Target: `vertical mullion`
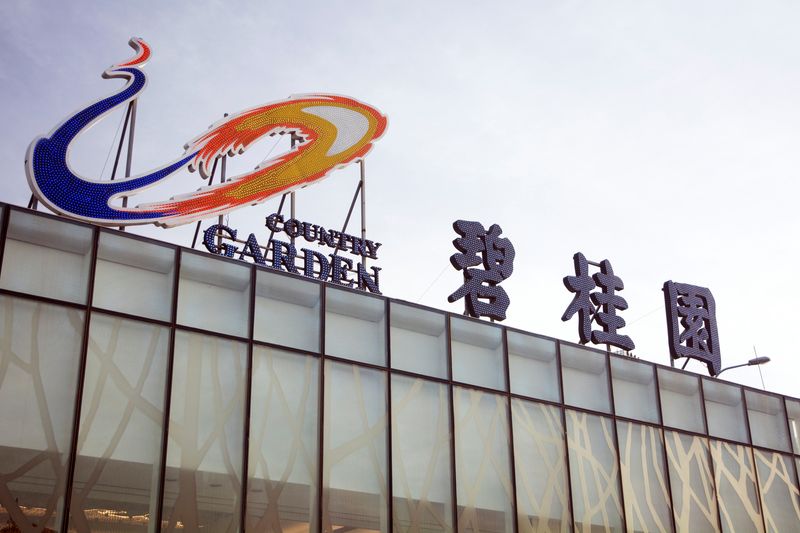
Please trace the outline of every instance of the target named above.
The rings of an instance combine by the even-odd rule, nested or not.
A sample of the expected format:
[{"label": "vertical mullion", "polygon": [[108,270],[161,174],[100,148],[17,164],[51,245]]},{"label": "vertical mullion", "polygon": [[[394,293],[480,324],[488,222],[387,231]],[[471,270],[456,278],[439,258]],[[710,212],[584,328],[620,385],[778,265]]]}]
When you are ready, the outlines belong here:
[{"label": "vertical mullion", "polygon": [[92,227],[92,234],[89,271],[88,275],[86,300],[84,310],[83,336],[81,341],[81,345],[74,407],[71,438],[66,475],[60,532],[67,533],[69,523],[72,489],[74,478],[74,471],[77,455],[78,438],[87,356],[89,331],[97,252],[99,237],[99,231],[98,227]]},{"label": "vertical mullion", "polygon": [[[791,427],[789,423],[788,404],[785,396],[781,395],[781,400],[783,403],[783,410],[787,433],[788,443],[788,457],[795,474],[795,486],[800,492],[800,470],[798,470],[798,462],[796,459],[800,458],[795,453]],[[759,488],[759,495],[760,493],[760,486]]]},{"label": "vertical mullion", "polygon": [[393,505],[393,491],[392,432],[392,395],[391,383],[392,379],[391,368],[391,322],[389,300],[384,298],[385,328],[385,363],[387,370],[385,371],[386,379],[386,401],[385,405],[387,414],[387,433],[386,437],[387,445],[386,458],[387,478],[387,486],[386,491],[388,498],[387,506],[388,522],[388,532],[392,533],[394,524]]},{"label": "vertical mullion", "polygon": [[800,492],[800,472],[798,469],[797,462],[794,455],[789,455],[788,459],[792,464],[790,465],[794,468],[795,476],[795,486]]},{"label": "vertical mullion", "polygon": [[248,337],[244,407],[243,442],[242,475],[240,509],[240,531],[246,531],[246,521],[249,469],[249,444],[252,388],[253,368],[253,350],[256,280],[256,268],[251,265],[250,270],[249,316],[248,331]]},{"label": "vertical mullion", "polygon": [[177,315],[177,302],[179,290],[180,274],[182,253],[180,249],[176,249],[171,300],[171,306],[168,355],[167,372],[165,379],[165,389],[161,446],[160,465],[157,512],[155,519],[155,526],[151,531],[161,531],[163,519],[163,510],[169,429],[174,361],[174,351]]},{"label": "vertical mullion", "polygon": [[518,516],[518,511],[519,507],[517,499],[515,455],[513,425],[513,416],[511,403],[510,382],[510,367],[508,351],[507,330],[504,326],[501,330],[502,334],[502,347],[505,382],[506,380],[505,400],[507,411],[509,448],[510,460],[510,474],[512,493],[512,499],[511,503],[513,526],[513,531],[519,531]]},{"label": "vertical mullion", "polygon": [[2,273],[2,269],[5,247],[9,223],[10,223],[10,218],[11,206],[6,204],[2,217],[2,227],[0,230],[0,276]]},{"label": "vertical mullion", "polygon": [[458,512],[457,489],[456,464],[455,437],[456,438],[455,424],[453,372],[451,337],[451,317],[448,313],[445,322],[446,350],[448,379],[449,408],[450,442],[451,482],[451,507],[453,531],[458,533]]},{"label": "vertical mullion", "polygon": [[619,441],[613,381],[611,359],[610,352],[605,353],[607,373],[607,378],[612,419],[611,419],[613,428],[616,460],[617,462],[618,477],[617,481],[621,507],[622,529],[627,531],[627,515],[625,506],[624,489],[622,479],[622,468],[619,447],[620,449]]},{"label": "vertical mullion", "polygon": [[[797,471],[797,463],[796,458],[800,458],[795,454],[794,445],[794,440],[793,442],[791,427],[789,423],[788,403],[785,396],[781,395],[781,399],[783,406],[784,419],[787,431],[788,445],[788,451],[789,457],[795,469],[795,482],[798,489],[800,492],[800,471]],[[796,451],[800,452],[800,450]]]},{"label": "vertical mullion", "polygon": [[320,283],[320,319],[319,342],[319,375],[318,418],[318,440],[317,444],[318,448],[317,481],[317,531],[324,532],[323,494],[324,468],[324,419],[325,397],[325,373],[326,367],[325,348],[326,316],[326,289],[325,284]]},{"label": "vertical mullion", "polygon": [[561,405],[560,409],[562,422],[562,431],[564,446],[564,454],[566,475],[569,515],[572,521],[572,525],[571,529],[575,530],[575,519],[573,501],[571,478],[571,471],[569,453],[569,445],[567,433],[566,408],[564,397],[564,388],[561,355],[561,341],[556,341],[557,374],[559,385],[559,397]]},{"label": "vertical mullion", "polygon": [[711,445],[710,441],[711,437],[709,433],[704,392],[704,382],[703,378],[698,378],[703,417],[706,437],[707,451],[707,459],[710,471],[712,486],[714,493],[718,522],[717,523],[717,528],[721,530],[722,522],[719,507],[720,509],[719,492],[716,483],[716,477],[713,456],[711,453]]},{"label": "vertical mullion", "polygon": [[670,507],[670,519],[673,533],[676,533],[675,512],[672,491],[668,458],[667,446],[665,432],[663,425],[663,417],[659,376],[658,367],[654,367],[657,406],[658,410],[660,428],[659,428],[662,447],[662,461],[665,476]]},{"label": "vertical mullion", "polygon": [[759,483],[758,469],[753,447],[752,434],[749,418],[749,412],[745,392],[743,388],[739,387],[740,392],[743,404],[748,440],[749,443],[748,450],[751,461],[756,486],[755,488],[758,500],[759,509],[762,523],[764,529],[761,531],[766,531],[768,530],[764,515],[762,498]]}]

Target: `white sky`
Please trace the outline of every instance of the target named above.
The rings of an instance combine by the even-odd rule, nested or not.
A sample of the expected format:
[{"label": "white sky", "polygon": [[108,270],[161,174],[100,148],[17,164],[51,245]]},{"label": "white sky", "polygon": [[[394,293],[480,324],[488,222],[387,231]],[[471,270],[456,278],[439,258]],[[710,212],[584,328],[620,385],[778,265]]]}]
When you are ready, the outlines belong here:
[{"label": "white sky", "polygon": [[[138,34],[153,47],[148,86],[140,99],[133,173],[145,172],[182,154],[184,144],[224,115],[301,92],[343,93],[374,105],[389,116],[389,127],[366,161],[369,238],[380,242],[381,289],[385,295],[458,312],[463,303],[447,304],[446,297],[460,285],[461,275],[449,266],[455,218],[500,224],[518,251],[513,276],[502,285],[511,296],[507,325],[576,342],[577,320],[562,324],[560,317],[572,297],[560,280],[572,272],[572,255],[579,250],[592,260],[608,259],[625,283],[627,333],[636,343],[639,358],[669,364],[661,285],[668,279],[710,287],[715,296],[724,367],[747,361],[756,349],[773,360],[762,369],[767,389],[800,397],[797,329],[798,212],[796,208],[800,131],[800,4],[789,2],[459,2],[451,1],[203,2],[38,2],[7,0],[0,4],[0,99],[6,126],[0,129],[0,160],[6,168],[0,200],[24,206],[30,196],[22,166],[27,145],[80,107],[115,90],[121,82],[100,79],[104,68],[129,56],[128,37]],[[340,227],[357,181],[356,165],[297,195],[299,219]],[[71,162],[84,175],[108,177],[113,159],[106,162],[122,111],[90,130],[75,145]],[[275,200],[230,214],[229,225],[267,238],[262,217],[278,208]],[[253,167],[273,146],[269,139],[229,163],[229,176]],[[140,201],[159,199],[198,188],[200,179],[189,173],[175,177],[167,188]],[[149,226],[130,230],[189,246],[193,227],[165,230]],[[761,387],[757,368],[743,368],[725,374],[726,379]],[[688,368],[705,374],[704,365],[690,363]]]}]

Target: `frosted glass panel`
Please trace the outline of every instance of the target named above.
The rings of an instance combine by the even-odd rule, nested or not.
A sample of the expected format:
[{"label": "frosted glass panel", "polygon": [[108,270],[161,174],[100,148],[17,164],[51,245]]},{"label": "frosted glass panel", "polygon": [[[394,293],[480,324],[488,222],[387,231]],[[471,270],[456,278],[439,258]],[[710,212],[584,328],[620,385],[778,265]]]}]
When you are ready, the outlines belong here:
[{"label": "frosted glass panel", "polygon": [[755,449],[754,453],[763,510],[764,518],[768,532],[797,531],[800,523],[800,501],[795,474],[792,470],[791,458],[785,455],[771,452],[765,452]]},{"label": "frosted glass panel", "polygon": [[659,423],[658,406],[655,379],[655,367],[649,364],[619,357],[610,357],[611,363],[615,410],[617,415],[621,416],[655,423]]},{"label": "frosted glass panel", "polygon": [[107,529],[146,530],[151,521],[141,518],[156,516],[160,467],[165,379],[169,346],[168,328],[94,313],[91,319],[80,423],[79,442],[71,500],[70,527],[77,531],[95,531]]},{"label": "frosted glass panel", "polygon": [[741,390],[738,386],[725,384],[707,379],[703,379],[704,394],[709,435],[717,437],[735,440],[741,442],[748,442],[747,428]]},{"label": "frosted glass panel", "polygon": [[715,482],[718,494],[718,502],[722,528],[722,532],[731,533],[763,533],[763,526],[756,484],[756,476],[750,448],[726,442],[712,440],[710,447],[714,468]]},{"label": "frosted glass panel", "polygon": [[92,239],[92,228],[18,211],[11,211],[5,246],[0,287],[5,289],[78,303],[86,303],[87,287],[91,259]]},{"label": "frosted glass panel", "polygon": [[0,468],[4,490],[0,490],[0,524],[5,525],[10,518],[8,510],[12,512],[18,527],[23,531],[41,531],[32,524],[59,530],[72,428],[83,325],[83,313],[73,309],[0,296],[0,416]]},{"label": "frosted glass panel", "polygon": [[606,355],[595,351],[569,345],[561,344],[561,357],[564,393],[564,402],[569,405],[605,412],[611,411],[606,360]]},{"label": "frosted glass panel", "polygon": [[665,435],[669,468],[671,490],[674,508],[674,519],[677,531],[714,533],[720,531],[718,523],[717,502],[709,463],[708,446],[705,438],[668,431]]},{"label": "frosted glass panel", "polygon": [[786,399],[787,414],[789,426],[790,436],[795,454],[800,454],[800,401]]},{"label": "frosted glass panel", "polygon": [[703,409],[701,399],[699,378],[694,375],[667,370],[663,368],[658,368],[659,389],[661,397],[663,425],[705,434],[705,427],[703,417]]},{"label": "frosted glass panel", "polygon": [[171,320],[174,276],[175,250],[171,248],[137,240],[106,232],[101,232],[99,238],[93,298],[93,306],[126,313],[133,315],[167,321]]},{"label": "frosted glass panel", "polygon": [[513,505],[507,404],[505,397],[476,390],[454,387],[455,442],[458,518],[458,532],[483,533],[511,533],[513,529]]},{"label": "frosted glass panel", "polygon": [[180,521],[186,531],[236,531],[239,527],[243,442],[244,400],[246,388],[246,344],[205,335],[176,331],[175,342],[167,455],[162,527],[172,531]]},{"label": "frosted glass panel", "polygon": [[619,482],[619,469],[617,461],[613,422],[608,418],[567,410],[566,413],[570,476],[573,502],[573,511],[576,531],[596,531],[617,532],[622,531],[622,509]]},{"label": "frosted glass panel", "polygon": [[451,317],[451,346],[453,373],[453,380],[501,390],[506,390],[505,368],[503,362],[503,354],[502,331],[499,327],[481,323],[476,320],[468,320]]},{"label": "frosted glass panel", "polygon": [[667,477],[665,471],[665,460],[661,429],[651,426],[637,424],[630,422],[619,421],[617,425],[622,483],[628,531],[645,531],[666,533],[672,531],[672,512]]},{"label": "frosted glass panel", "polygon": [[388,531],[387,446],[387,405],[386,376],[384,372],[329,361],[325,363],[323,477],[322,532],[333,533],[340,531]]},{"label": "frosted glass panel", "polygon": [[559,531],[565,532],[572,529],[567,484],[567,474],[564,432],[560,409],[552,406],[512,398],[512,414],[514,441],[517,506],[517,512],[520,532]]},{"label": "frosted glass panel", "polygon": [[745,391],[752,441],[754,445],[786,451],[790,451],[790,447],[782,397],[771,395],[750,390]]},{"label": "frosted glass panel", "polygon": [[446,315],[392,302],[390,302],[390,316],[391,362],[393,368],[441,378],[447,378],[447,361],[446,330],[445,325]]},{"label": "frosted glass panel", "polygon": [[523,395],[553,401],[560,401],[558,370],[555,341],[508,330],[507,335],[511,393]]},{"label": "frosted glass panel", "polygon": [[252,531],[301,532],[317,531],[318,463],[318,418],[319,360],[314,357],[285,352],[270,348],[254,346],[253,353],[247,508],[247,529]]},{"label": "frosted glass panel", "polygon": [[321,285],[303,280],[276,274],[258,269],[256,279],[254,339],[282,345],[312,352],[319,352],[320,338],[320,321]]},{"label": "frosted glass panel", "polygon": [[450,410],[448,387],[439,383],[396,375],[392,379],[392,447],[394,531],[406,533],[425,531],[453,531],[452,509],[451,465],[449,420]]},{"label": "frosted glass panel", "polygon": [[348,359],[382,365],[386,365],[386,339],[385,300],[348,291],[326,288],[325,353]]},{"label": "frosted glass panel", "polygon": [[182,253],[177,316],[178,323],[196,328],[244,337],[248,335],[249,326],[250,270],[246,265],[191,253]]}]

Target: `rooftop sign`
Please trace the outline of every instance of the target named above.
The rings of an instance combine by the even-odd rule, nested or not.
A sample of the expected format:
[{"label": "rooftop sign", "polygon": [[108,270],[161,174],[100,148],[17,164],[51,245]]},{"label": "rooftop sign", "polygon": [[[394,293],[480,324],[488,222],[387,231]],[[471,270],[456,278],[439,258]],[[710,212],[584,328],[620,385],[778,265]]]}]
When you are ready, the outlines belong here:
[{"label": "rooftop sign", "polygon": [[[377,259],[376,253],[381,244],[335,230],[327,230],[319,225],[293,219],[284,220],[282,214],[274,213],[266,217],[266,226],[272,234],[284,232],[293,242],[287,242],[272,238],[267,243],[267,248],[261,246],[255,234],[250,233],[246,240],[241,238],[237,230],[221,224],[214,224],[205,230],[203,244],[210,253],[243,260],[249,260],[257,264],[316,279],[380,294],[379,285],[379,267],[371,266],[369,274],[364,263],[339,255],[339,251],[363,258]],[[328,256],[313,249],[301,248],[298,252],[295,242],[301,239],[334,249]]]},{"label": "rooftop sign", "polygon": [[[386,117],[373,107],[346,96],[316,94],[295,96],[234,114],[212,125],[211,129],[186,144],[184,154],[175,160],[145,174],[115,181],[102,181],[84,178],[73,171],[68,160],[70,144],[86,129],[113,110],[136,99],[146,86],[146,76],[142,68],[151,55],[150,47],[141,39],[135,37],[129,43],[138,53],[133,59],[113,66],[104,72],[103,77],[124,79],[128,82],[121,90],[78,111],[57,126],[46,136],[35,139],[30,145],[26,158],[26,172],[33,195],[53,211],[68,217],[97,224],[119,226],[150,223],[166,226],[174,226],[229,212],[242,207],[261,203],[275,196],[319,181],[336,169],[363,158],[386,129]],[[256,141],[266,136],[292,131],[302,141],[289,153],[266,161],[251,171],[231,178],[225,182],[166,200],[132,207],[117,207],[111,204],[117,199],[132,196],[165,180],[181,169],[197,170],[207,178],[216,159],[226,154],[241,154]]]}]

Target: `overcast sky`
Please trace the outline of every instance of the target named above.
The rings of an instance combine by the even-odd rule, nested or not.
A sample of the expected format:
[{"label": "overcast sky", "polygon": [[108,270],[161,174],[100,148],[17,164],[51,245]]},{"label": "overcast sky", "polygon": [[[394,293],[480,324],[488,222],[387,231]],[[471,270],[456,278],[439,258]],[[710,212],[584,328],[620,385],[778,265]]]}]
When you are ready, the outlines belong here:
[{"label": "overcast sky", "polygon": [[[231,113],[299,93],[336,93],[354,97],[381,109],[389,118],[388,130],[367,158],[368,238],[380,242],[381,290],[388,296],[459,312],[464,304],[445,300],[460,284],[462,275],[449,266],[454,219],[500,224],[517,249],[514,273],[503,285],[512,299],[506,325],[577,342],[577,320],[562,324],[560,317],[572,298],[560,279],[572,273],[572,255],[580,250],[591,260],[609,259],[625,285],[627,333],[636,342],[636,356],[669,365],[662,285],[666,279],[709,287],[715,296],[724,367],[748,360],[755,350],[773,359],[762,371],[768,389],[799,397],[797,278],[800,224],[797,207],[800,149],[800,4],[793,2],[474,2],[470,1],[182,2],[43,2],[6,0],[0,4],[0,87],[5,125],[0,131],[0,159],[5,169],[0,200],[25,206],[30,195],[22,166],[27,144],[82,106],[119,88],[121,81],[100,79],[105,68],[130,56],[128,37],[141,36],[153,47],[148,86],[140,98],[133,169],[140,174],[180,156],[186,143],[227,112]],[[333,227],[341,226],[359,175],[355,165],[298,194],[298,218]],[[89,131],[73,146],[72,165],[86,176],[109,178],[113,157],[108,155],[123,114],[120,110]],[[278,208],[275,200],[230,214],[229,225],[267,238],[262,217]],[[228,176],[250,169],[275,148],[269,138],[229,163]],[[165,230],[149,225],[131,231],[190,246],[193,226]],[[199,188],[200,177],[185,172],[147,201]],[[725,379],[761,387],[757,368],[726,372]],[[690,362],[688,368],[705,374],[705,366]]]}]

